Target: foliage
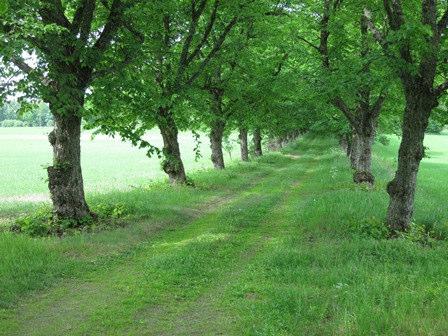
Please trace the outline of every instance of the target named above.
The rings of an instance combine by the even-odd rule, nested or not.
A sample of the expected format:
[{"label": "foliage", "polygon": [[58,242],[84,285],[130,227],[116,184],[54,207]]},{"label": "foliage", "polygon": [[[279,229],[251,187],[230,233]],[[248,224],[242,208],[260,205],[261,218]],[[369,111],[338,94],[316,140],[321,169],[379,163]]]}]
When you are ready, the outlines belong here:
[{"label": "foliage", "polygon": [[122,203],[116,204],[98,204],[93,207],[95,213],[95,217],[87,217],[80,220],[62,219],[54,219],[51,208],[47,207],[43,207],[29,215],[18,218],[11,227],[11,231],[19,233],[23,233],[33,237],[57,236],[61,236],[69,234],[73,234],[80,231],[91,232],[106,227],[115,227],[121,225],[121,220],[129,213],[129,209]]},{"label": "foliage", "polygon": [[428,134],[429,133],[436,134],[440,134],[443,130],[445,126],[444,124],[436,120],[432,119],[430,119],[429,122],[427,129]]},{"label": "foliage", "polygon": [[378,142],[385,146],[388,146],[390,144],[390,140],[388,136],[384,135],[379,135],[377,139],[378,139]]},{"label": "foliage", "polygon": [[382,219],[380,219],[377,217],[366,218],[352,223],[353,228],[353,232],[360,235],[364,237],[370,237],[376,239],[387,239],[390,235],[389,229]]},{"label": "foliage", "polygon": [[25,123],[23,121],[19,120],[10,119],[6,119],[0,122],[0,127],[24,127],[25,125]]},{"label": "foliage", "polygon": [[47,105],[42,103],[30,106],[26,109],[22,108],[17,102],[12,102],[14,103],[4,104],[0,109],[0,125],[3,127],[21,127],[25,126],[30,127],[38,127],[53,126],[53,118],[49,109]]}]

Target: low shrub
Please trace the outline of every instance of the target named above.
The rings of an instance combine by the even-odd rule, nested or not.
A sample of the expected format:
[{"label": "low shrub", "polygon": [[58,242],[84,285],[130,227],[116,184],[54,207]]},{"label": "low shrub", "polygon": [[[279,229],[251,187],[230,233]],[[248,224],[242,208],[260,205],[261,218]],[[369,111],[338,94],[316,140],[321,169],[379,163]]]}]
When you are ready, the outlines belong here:
[{"label": "low shrub", "polygon": [[124,204],[99,204],[93,207],[95,216],[87,216],[79,220],[61,219],[56,220],[53,215],[50,207],[43,207],[31,214],[18,218],[11,227],[11,231],[19,233],[23,233],[33,237],[56,236],[61,236],[74,233],[78,231],[91,231],[113,226],[121,225],[123,223],[118,221],[127,215],[129,211]]},{"label": "low shrub", "polygon": [[389,229],[382,219],[374,217],[370,217],[365,219],[352,222],[352,232],[361,236],[366,237],[370,237],[376,239],[384,239],[388,238],[390,234]]},{"label": "low shrub", "polygon": [[430,227],[423,225],[424,224],[411,223],[410,227],[407,232],[401,233],[401,238],[403,238],[411,241],[415,243],[418,243],[425,246],[429,246],[433,243],[434,239],[432,236],[432,231]]}]

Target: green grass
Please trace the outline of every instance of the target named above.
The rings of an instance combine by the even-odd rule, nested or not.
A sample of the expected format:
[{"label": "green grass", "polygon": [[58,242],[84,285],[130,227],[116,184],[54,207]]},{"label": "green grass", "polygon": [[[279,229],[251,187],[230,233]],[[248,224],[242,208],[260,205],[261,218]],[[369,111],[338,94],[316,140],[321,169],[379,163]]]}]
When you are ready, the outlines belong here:
[{"label": "green grass", "polygon": [[[92,233],[81,233],[61,239],[55,238],[36,239],[4,233],[0,238],[0,335],[359,335],[446,335],[448,331],[446,312],[448,305],[448,242],[435,240],[429,245],[422,245],[409,239],[377,239],[372,236],[384,217],[387,204],[386,185],[393,175],[398,141],[393,138],[390,146],[376,145],[374,169],[378,182],[373,190],[353,185],[347,161],[337,147],[335,140],[308,137],[285,149],[287,156],[272,154],[247,164],[235,164],[224,172],[205,171],[193,174],[198,188],[171,188],[164,184],[155,184],[150,187],[92,195],[91,203],[122,203],[131,211],[125,227]],[[428,141],[432,157],[423,161],[418,185],[416,222],[441,228],[448,223],[448,210],[445,205],[448,176],[445,172],[448,163],[447,136],[429,136]]]},{"label": "green grass", "polygon": [[[2,218],[14,216],[18,212],[25,212],[36,207],[38,203],[48,202],[49,197],[47,183],[46,167],[51,164],[51,147],[47,139],[50,128],[0,128],[0,223]],[[146,186],[165,177],[165,173],[161,169],[160,161],[157,157],[147,158],[145,150],[138,149],[127,143],[104,136],[97,136],[92,139],[90,132],[84,132],[82,139],[82,166],[86,192],[90,197],[120,190],[127,190],[137,187]],[[199,160],[195,161],[194,149],[196,145],[194,139],[190,133],[181,133],[179,138],[182,148],[182,155],[188,173],[211,168],[209,142],[205,134],[201,138],[200,152],[202,156]],[[147,138],[151,143],[161,148],[162,142],[160,134],[155,130],[148,133]],[[231,157],[226,152],[225,157],[226,161],[230,161],[238,156],[238,147],[235,142]]]},{"label": "green grass", "polygon": [[[86,189],[87,193],[105,193],[110,191],[128,189],[133,186],[147,185],[152,180],[156,180],[165,177],[157,157],[148,158],[145,151],[134,147],[130,144],[121,142],[120,139],[114,139],[104,136],[97,136],[92,139],[90,132],[84,132],[82,139],[82,165]],[[47,136],[51,128],[0,128],[0,172],[0,197],[11,196],[23,196],[37,194],[47,194],[46,175],[45,167],[51,164],[51,147],[47,140]],[[200,150],[202,157],[196,162],[194,158],[194,152],[195,142],[190,133],[181,133],[179,139],[182,146],[182,154],[188,171],[211,168],[208,138],[204,134],[201,138]],[[161,148],[162,144],[161,137],[155,130],[148,133],[147,138],[151,143]],[[237,151],[236,145],[232,154],[236,155]],[[227,153],[226,160],[230,160]]]}]

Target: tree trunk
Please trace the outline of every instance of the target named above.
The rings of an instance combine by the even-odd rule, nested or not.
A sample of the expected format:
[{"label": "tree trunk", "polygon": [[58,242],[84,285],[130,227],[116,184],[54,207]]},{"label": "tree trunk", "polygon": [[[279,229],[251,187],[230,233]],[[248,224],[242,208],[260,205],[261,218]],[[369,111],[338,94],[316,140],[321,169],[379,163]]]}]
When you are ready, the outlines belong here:
[{"label": "tree trunk", "polygon": [[437,104],[435,99],[428,90],[426,95],[418,90],[413,89],[408,91],[406,98],[406,105],[402,129],[403,133],[398,156],[398,167],[394,179],[387,185],[387,190],[390,197],[390,201],[387,213],[387,223],[393,232],[400,231],[405,231],[411,223],[414,209],[414,204],[417,176],[420,163],[424,155],[424,138],[430,114],[432,110]]},{"label": "tree trunk", "polygon": [[223,110],[223,99],[224,91],[219,88],[214,87],[209,90],[211,97],[211,110],[213,119],[211,123],[210,139],[211,149],[211,160],[213,164],[215,169],[221,170],[225,168],[223,152],[222,145],[224,133],[226,122],[225,116]]},{"label": "tree trunk", "polygon": [[210,134],[211,153],[211,159],[213,163],[215,169],[221,170],[225,168],[224,158],[223,154],[222,145],[225,126],[225,122],[218,119],[213,121]]},{"label": "tree trunk", "polygon": [[187,184],[187,179],[180,151],[178,139],[178,130],[171,112],[168,108],[162,107],[159,110],[157,123],[162,136],[164,145],[163,150],[164,159],[162,163],[162,167],[165,173],[168,174],[169,178],[171,184]]},{"label": "tree trunk", "polygon": [[345,134],[340,137],[339,142],[341,149],[343,150],[347,157],[350,157],[351,151],[351,146],[352,142],[350,134]]},{"label": "tree trunk", "polygon": [[262,142],[261,130],[258,128],[256,128],[254,132],[253,138],[254,146],[254,155],[257,157],[263,156],[261,140]]},{"label": "tree trunk", "polygon": [[77,221],[92,215],[85,198],[81,165],[81,150],[80,146],[81,126],[81,118],[78,114],[68,113],[64,114],[59,111],[50,104],[51,109],[54,117],[54,129],[49,135],[49,140],[53,148],[53,165],[47,168],[48,176],[48,183],[51,195],[51,199],[53,204],[53,211],[56,219],[71,219]]},{"label": "tree trunk", "polygon": [[357,133],[353,132],[352,139],[350,149],[350,158],[351,168],[355,170],[356,170],[359,165],[359,163],[361,152],[361,142]]},{"label": "tree trunk", "polygon": [[248,133],[247,129],[243,128],[240,128],[239,132],[239,136],[241,153],[241,160],[245,162],[248,162],[249,160],[248,141]]},{"label": "tree trunk", "polygon": [[365,134],[356,134],[357,150],[357,157],[355,161],[356,166],[354,167],[355,171],[354,176],[354,183],[367,183],[373,185],[375,180],[371,170],[372,154],[372,148],[374,141],[375,133],[367,132]]},{"label": "tree trunk", "polygon": [[283,138],[278,136],[279,137],[272,137],[269,141],[267,145],[268,149],[271,151],[278,151],[282,149],[283,148],[284,140]]}]

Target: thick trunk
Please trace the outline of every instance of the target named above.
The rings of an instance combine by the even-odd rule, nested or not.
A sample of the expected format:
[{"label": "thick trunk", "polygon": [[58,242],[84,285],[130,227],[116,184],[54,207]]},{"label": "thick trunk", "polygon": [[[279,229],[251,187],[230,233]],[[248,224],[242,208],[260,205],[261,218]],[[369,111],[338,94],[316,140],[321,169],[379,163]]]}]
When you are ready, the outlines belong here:
[{"label": "thick trunk", "polygon": [[247,129],[243,128],[240,128],[239,132],[239,136],[241,155],[241,160],[245,162],[248,162],[249,160],[248,141],[248,133]]},{"label": "thick trunk", "polygon": [[85,198],[81,165],[81,150],[80,146],[81,124],[81,117],[77,114],[73,113],[69,107],[65,110],[72,113],[59,113],[56,108],[50,105],[54,116],[54,129],[49,135],[49,140],[53,148],[53,165],[47,168],[48,176],[48,181],[54,213],[56,219],[69,219],[77,221],[92,215],[86,202]]},{"label": "thick trunk", "polygon": [[220,170],[225,168],[225,166],[222,145],[225,126],[225,122],[221,120],[215,120],[212,124],[210,135],[211,152],[211,159],[213,163],[215,169],[219,169]]},{"label": "thick trunk", "polygon": [[429,93],[425,95],[421,93],[417,95],[418,90],[410,90],[407,99],[402,129],[403,133],[398,158],[398,167],[394,179],[387,185],[387,190],[390,197],[390,201],[387,213],[387,223],[393,232],[406,230],[409,226],[412,220],[417,177],[420,163],[424,155],[424,137],[431,111],[437,105],[434,99]]},{"label": "thick trunk", "polygon": [[354,183],[368,183],[373,185],[375,180],[371,170],[372,154],[372,147],[374,142],[375,134],[370,132],[365,133],[356,135],[357,141],[357,156],[354,176]]},{"label": "thick trunk", "polygon": [[254,155],[257,157],[263,156],[261,140],[262,142],[261,130],[258,128],[256,128],[254,132],[253,138],[254,146]]},{"label": "thick trunk", "polygon": [[162,163],[162,167],[164,171],[169,177],[170,183],[175,184],[187,184],[187,179],[180,151],[178,139],[178,130],[173,117],[169,109],[167,108],[160,108],[159,110],[157,123],[162,136],[164,145],[163,150],[164,159]]}]

